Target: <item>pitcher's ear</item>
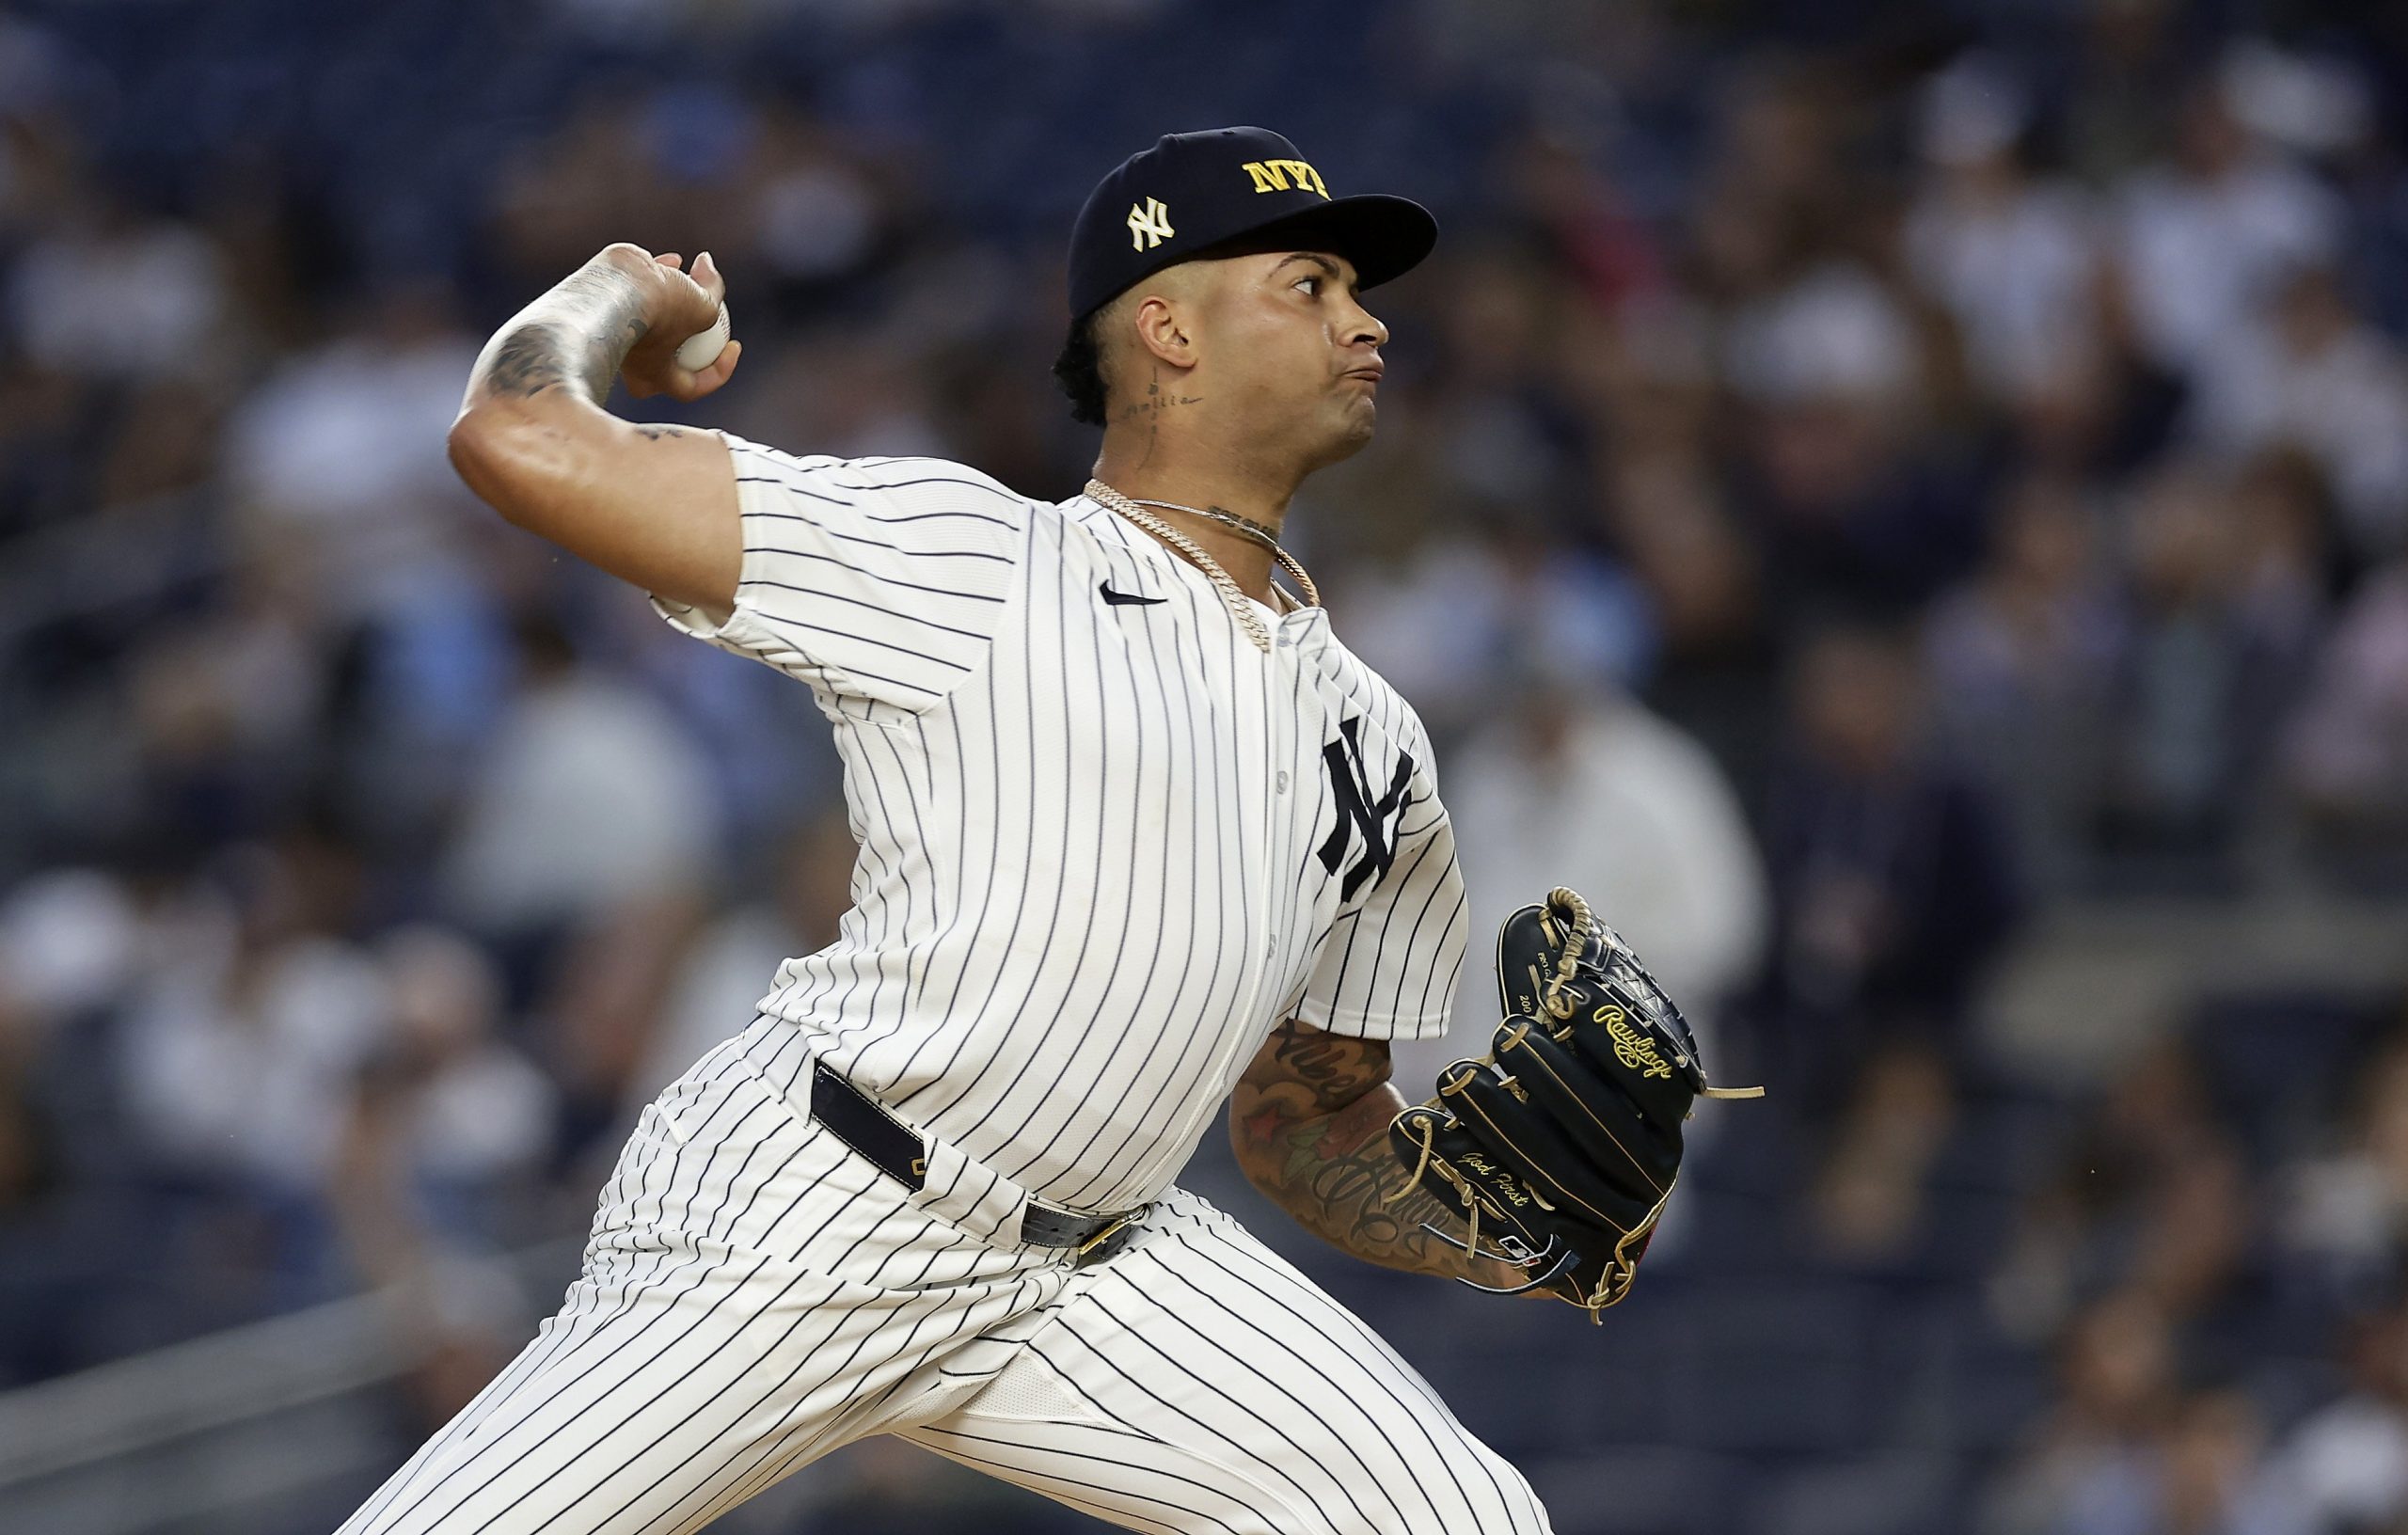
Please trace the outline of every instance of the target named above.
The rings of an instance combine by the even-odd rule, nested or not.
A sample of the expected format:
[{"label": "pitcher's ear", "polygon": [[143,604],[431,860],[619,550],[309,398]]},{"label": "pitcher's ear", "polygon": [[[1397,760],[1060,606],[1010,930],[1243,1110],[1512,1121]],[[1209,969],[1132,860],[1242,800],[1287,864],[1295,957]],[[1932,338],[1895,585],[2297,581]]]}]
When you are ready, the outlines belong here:
[{"label": "pitcher's ear", "polygon": [[1179,307],[1164,294],[1148,294],[1140,300],[1131,318],[1141,346],[1154,358],[1180,368],[1193,367],[1198,359],[1195,339]]}]

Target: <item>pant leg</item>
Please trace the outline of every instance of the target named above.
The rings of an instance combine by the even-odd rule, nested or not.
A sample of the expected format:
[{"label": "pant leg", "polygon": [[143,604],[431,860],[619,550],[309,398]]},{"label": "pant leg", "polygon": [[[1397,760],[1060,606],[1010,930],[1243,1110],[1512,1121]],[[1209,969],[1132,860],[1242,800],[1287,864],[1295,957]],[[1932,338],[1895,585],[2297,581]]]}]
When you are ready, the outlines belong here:
[{"label": "pant leg", "polygon": [[932,1214],[830,1132],[798,1116],[736,1052],[717,1051],[645,1114],[601,1200],[581,1275],[532,1343],[346,1523],[341,1535],[668,1535],[695,1529],[815,1456],[872,1427],[913,1373],[959,1345],[1057,1296],[1067,1278],[1059,1265],[982,1242]]},{"label": "pant leg", "polygon": [[[1359,1320],[1203,1199],[1176,1190],[1120,1255],[1076,1275],[1059,1302],[1004,1329],[1007,1359],[979,1392],[938,1417],[895,1432],[938,1452],[1132,1529],[1203,1535],[1547,1535],[1547,1518],[1520,1474],[1462,1427],[1422,1379]],[[976,1345],[954,1356],[957,1370],[980,1353]]]}]

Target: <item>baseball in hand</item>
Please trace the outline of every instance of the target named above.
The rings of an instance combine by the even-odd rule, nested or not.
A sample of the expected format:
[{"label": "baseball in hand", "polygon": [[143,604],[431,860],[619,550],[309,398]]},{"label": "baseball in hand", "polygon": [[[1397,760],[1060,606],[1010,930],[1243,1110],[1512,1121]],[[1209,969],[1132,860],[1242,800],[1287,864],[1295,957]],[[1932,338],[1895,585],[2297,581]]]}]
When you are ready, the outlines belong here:
[{"label": "baseball in hand", "polygon": [[728,309],[722,301],[710,327],[689,338],[675,351],[674,359],[679,366],[690,372],[699,372],[709,367],[717,360],[732,335]]}]

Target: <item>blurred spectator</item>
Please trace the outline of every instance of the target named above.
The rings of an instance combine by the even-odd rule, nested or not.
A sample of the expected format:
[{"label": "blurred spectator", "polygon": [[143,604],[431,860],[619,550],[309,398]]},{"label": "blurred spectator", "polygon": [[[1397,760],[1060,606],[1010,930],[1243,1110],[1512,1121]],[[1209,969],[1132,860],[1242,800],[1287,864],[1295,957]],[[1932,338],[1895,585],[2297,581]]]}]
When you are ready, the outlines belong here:
[{"label": "blurred spectator", "polygon": [[1861,263],[1835,259],[1741,307],[1730,318],[1727,365],[1732,385],[1748,405],[1746,504],[1782,578],[1766,594],[1796,624],[1812,624],[1849,610],[1908,613],[1968,570],[1979,552],[1979,492],[1975,467],[1917,411],[1927,384],[1917,333],[1897,295]]},{"label": "blurred spectator", "polygon": [[2292,1254],[2306,1265],[2317,1293],[2347,1300],[2382,1292],[2401,1282],[2401,1255],[2408,1250],[2408,1037],[2394,1037],[2354,1070],[2346,1135],[2339,1145],[2324,1147],[2295,1169],[2282,1204],[2281,1235]]},{"label": "blurred spectator", "polygon": [[247,571],[222,606],[158,634],[158,641],[130,657],[126,704],[143,834],[171,846],[199,846],[267,834],[292,815],[308,794],[318,751],[319,708],[325,678],[312,646],[323,638],[311,605],[271,566]]},{"label": "blurred spectator", "polygon": [[[1655,640],[1644,596],[1619,566],[1600,557],[1553,546],[1525,513],[1501,510],[1435,533],[1395,566],[1361,572],[1342,589],[1347,641],[1410,699],[1442,750],[1496,714],[1495,681],[1519,658],[1544,655],[1556,674],[1593,677],[1602,685],[1630,684],[1648,670]],[[1427,614],[1442,603],[1450,617],[1444,627],[1429,624]]]},{"label": "blurred spectator", "polygon": [[225,893],[206,893],[179,919],[155,977],[133,1006],[120,1067],[136,1124],[164,1165],[260,1191],[272,1198],[315,1198],[329,1175],[349,1104],[352,1078],[385,1039],[390,1005],[387,980],[370,956],[325,926],[340,919],[324,871],[285,849],[254,846],[224,859]]},{"label": "blurred spectator", "polygon": [[2276,444],[2304,448],[2330,485],[2341,515],[2341,531],[2360,562],[2393,555],[2408,545],[2408,364],[2394,342],[2353,314],[2332,269],[2309,265],[2294,269],[2277,289],[2262,321],[2251,320],[2215,337],[2202,353],[2194,428],[2202,440],[2226,452],[2244,455]]},{"label": "blurred spectator", "polygon": [[1858,1066],[1880,1042],[1924,1039],[1950,1056],[1960,1049],[1973,988],[2014,920],[2020,895],[2002,814],[1988,793],[1928,746],[1923,681],[1908,647],[1884,631],[1832,629],[1809,641],[1791,676],[1791,745],[1772,782],[1765,815],[1765,845],[1775,897],[1775,927],[1758,1010],[1784,1069],[1768,1073],[1794,1084],[1806,1102],[1828,1113],[1844,1096]]},{"label": "blurred spectator", "polygon": [[108,1057],[109,1023],[139,975],[147,935],[143,916],[119,882],[94,869],[64,868],[29,879],[0,909],[0,1388],[86,1362],[94,1352],[91,1318],[104,1307],[98,1300],[129,1277],[107,1272],[124,1249],[109,1244],[129,1213],[119,1193],[133,1163]]},{"label": "blurred spectator", "polygon": [[333,612],[352,616],[406,600],[411,587],[446,561],[447,519],[461,518],[469,502],[445,458],[444,436],[456,414],[478,344],[458,327],[449,294],[428,282],[392,284],[361,303],[331,340],[283,363],[249,395],[229,430],[228,474],[257,541],[296,545],[319,600]]},{"label": "blurred spectator", "polygon": [[643,151],[642,116],[621,93],[598,93],[576,105],[547,132],[517,143],[495,177],[493,229],[510,264],[531,282],[548,285],[613,241],[632,238],[644,227],[646,209],[657,206],[667,194],[657,159]]},{"label": "blurred spectator", "polygon": [[1557,387],[1550,361],[1559,338],[1550,322],[1573,298],[1563,283],[1519,247],[1499,245],[1461,253],[1453,259],[1462,296],[1441,318],[1447,369],[1434,379],[1436,408],[1421,426],[1447,486],[1472,504],[1513,506],[1522,524],[1534,531],[1552,533],[1572,523],[1571,498],[1577,494],[1584,429],[1577,413]]},{"label": "blurred spectator", "polygon": [[2143,352],[2159,366],[2184,374],[2205,361],[2212,346],[2247,325],[2288,271],[2334,257],[2342,236],[2342,207],[2335,195],[2300,168],[2257,143],[2232,115],[2220,84],[2203,81],[2188,90],[2176,118],[2171,161],[2133,175],[2116,190],[2119,249],[2125,295]]},{"label": "blurred spectator", "polygon": [[1671,671],[1688,665],[1710,666],[1753,649],[1759,640],[1760,593],[1759,552],[1739,528],[1703,455],[1678,451],[1635,451],[1617,457],[1606,493],[1613,531],[1645,590]]},{"label": "blurred spectator", "polygon": [[2057,1349],[2058,1399],[1986,1499],[1979,1527],[1988,1535],[2092,1535],[2073,1521],[2106,1490],[2125,1483],[2175,1413],[2178,1388],[2173,1337],[2162,1314],[2144,1298],[2128,1292],[2102,1300],[2067,1326]]},{"label": "blurred spectator", "polygon": [[844,816],[828,814],[789,831],[779,853],[770,899],[737,904],[697,931],[678,962],[642,1062],[630,1076],[625,1112],[630,1116],[719,1042],[750,1026],[787,960],[816,953],[835,942],[840,921],[851,906],[850,885],[858,848]]},{"label": "blurred spectator", "polygon": [[0,354],[0,534],[13,536],[63,522],[83,513],[91,493],[94,466],[88,461],[84,436],[93,414],[92,392],[66,376]]},{"label": "blurred spectator", "polygon": [[[632,1120],[630,1113],[652,1096],[640,1086],[656,1048],[664,1008],[705,913],[698,886],[672,881],[658,890],[585,910],[573,926],[537,942],[505,946],[505,952],[531,973],[531,1039],[560,1094],[552,1147],[557,1168],[568,1168],[590,1157],[595,1164],[563,1179],[570,1189],[594,1187],[605,1178]],[[751,1021],[750,1014],[729,1028],[731,1033]]]},{"label": "blurred spectator", "polygon": [[2029,130],[2028,104],[1994,60],[1963,59],[1927,82],[1921,102],[1921,150],[1936,173],[1905,226],[1906,252],[1919,279],[1949,310],[1962,335],[1974,379],[1995,397],[2014,401],[2047,386],[2069,361],[2099,346],[2098,292],[2102,274],[2095,211],[2078,188],[2031,175],[2021,142]]},{"label": "blurred spectator", "polygon": [[1934,605],[1925,643],[1937,732],[1956,759],[1974,766],[2011,811],[2027,874],[2043,889],[2064,889],[2082,867],[2089,834],[2089,814],[2111,730],[2109,683],[2123,627],[2104,572],[2095,514],[2076,486],[2059,480],[2033,479],[2012,489],[1994,523],[1991,550],[1976,577]]},{"label": "blurred spectator", "polygon": [[580,666],[566,637],[547,619],[530,615],[520,623],[521,690],[471,785],[445,862],[445,889],[452,909],[486,932],[524,938],[547,933],[651,893],[684,890],[702,878],[715,837],[706,768],[664,710],[647,695],[593,667]]},{"label": "blurred spectator", "polygon": [[2154,1043],[2123,1073],[2056,1159],[2053,1171],[2032,1191],[1992,1296],[1996,1311],[2011,1329],[2026,1337],[2044,1335],[2093,1295],[2119,1291],[2162,1318],[2178,1321],[2196,1316],[2227,1298],[2251,1237],[2248,1181],[2238,1146],[2215,1114],[2194,1057],[2177,1040]]},{"label": "blurred spectator", "polygon": [[2345,1355],[2351,1384],[2347,1394],[2319,1408],[2292,1429],[2281,1447],[2275,1464],[2275,1486],[2293,1513],[2302,1535],[2357,1535],[2398,1528],[2408,1517],[2408,1316],[2398,1305],[2355,1318],[2347,1331]]},{"label": "blurred spectator", "polygon": [[185,380],[166,380],[152,385],[128,397],[111,437],[103,451],[91,493],[95,512],[142,506],[166,497],[208,492],[217,467],[223,402],[207,387]]},{"label": "blurred spectator", "polygon": [[1848,1265],[1874,1265],[1908,1257],[1924,1223],[1928,1174],[1958,1122],[1949,1062],[1926,1045],[1911,1044],[1876,1054],[1865,1062],[1812,1191],[1813,1226],[1822,1256]]},{"label": "blurred spectator", "polygon": [[139,973],[146,936],[143,916],[123,882],[96,869],[62,866],[18,885],[0,910],[0,969],[8,993],[43,1028],[83,1021],[121,1002]]},{"label": "blurred spectator", "polygon": [[2059,1528],[2067,1535],[2295,1535],[2303,1528],[2296,1507],[2287,1507],[2262,1464],[2264,1432],[2260,1417],[2247,1397],[2235,1391],[2200,1392],[2184,1400],[2148,1453],[2115,1464],[2073,1493]]},{"label": "blurred spectator", "polygon": [[55,1209],[66,1183],[60,1122],[40,1077],[46,1032],[37,1011],[17,994],[13,976],[0,969],[0,1390],[52,1371],[59,1364],[54,1339],[43,1337],[56,1322],[55,1306],[43,1304],[60,1289],[42,1251],[41,1218]]},{"label": "blurred spectator", "polygon": [[[361,1064],[344,1152],[359,1237],[369,1244],[411,1226],[453,1242],[484,1246],[506,1233],[495,1205],[550,1154],[555,1111],[553,1087],[532,1064],[499,1037],[500,979],[484,955],[465,940],[439,928],[420,927],[391,932],[379,943],[391,1013],[382,1047]],[[389,1272],[391,1265],[370,1264],[369,1273]]]},{"label": "blurred spectator", "polygon": [[1916,359],[1911,327],[1894,297],[1870,274],[1852,262],[1833,260],[1741,307],[1731,318],[1726,368],[1735,390],[1745,398],[1780,404],[1821,398],[1859,400],[1877,407],[1905,397],[1915,382]]},{"label": "blurred spectator", "polygon": [[2408,867],[2408,563],[2395,563],[2367,579],[2351,600],[2317,663],[2291,725],[2287,747],[2289,775],[2320,848],[2337,862],[2388,868],[2395,882]]},{"label": "blurred spectator", "polygon": [[2321,618],[2321,562],[2312,529],[2300,526],[2289,507],[2263,497],[2243,498],[2199,466],[2176,462],[2155,472],[2129,511],[2131,626],[2116,673],[2115,733],[2101,805],[2101,832],[2110,850],[2179,860],[2186,882],[2196,879],[2199,864],[2229,857],[2262,799],[2258,792],[2275,724],[2298,686]]},{"label": "blurred spectator", "polygon": [[14,994],[0,993],[0,1218],[24,1211],[50,1192],[55,1179],[55,1127],[47,1122],[43,1108],[36,1100],[31,1081],[41,1040],[32,1012]]},{"label": "blurred spectator", "polygon": [[856,271],[880,244],[889,212],[863,166],[841,151],[831,136],[791,115],[776,115],[766,121],[758,198],[758,253],[777,280],[798,295],[813,294]]},{"label": "blurred spectator", "polygon": [[99,379],[212,378],[226,369],[221,326],[228,319],[225,289],[214,252],[201,234],[181,224],[148,218],[128,203],[94,185],[78,205],[51,210],[43,232],[17,261],[7,291],[9,329],[31,360],[64,374]]}]

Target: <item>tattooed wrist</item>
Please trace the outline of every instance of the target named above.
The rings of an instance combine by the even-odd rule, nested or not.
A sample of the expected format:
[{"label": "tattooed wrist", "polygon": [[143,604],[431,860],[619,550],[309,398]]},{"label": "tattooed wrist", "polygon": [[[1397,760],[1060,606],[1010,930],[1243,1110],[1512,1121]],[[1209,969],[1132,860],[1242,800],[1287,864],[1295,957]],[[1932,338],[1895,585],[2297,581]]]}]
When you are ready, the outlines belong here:
[{"label": "tattooed wrist", "polygon": [[597,404],[607,394],[626,356],[650,327],[643,311],[643,290],[636,278],[606,261],[594,262],[571,277],[562,287],[576,293],[587,323],[583,329],[583,384]]},{"label": "tattooed wrist", "polygon": [[486,391],[498,397],[531,398],[562,387],[573,388],[596,405],[604,403],[627,355],[647,331],[642,285],[630,275],[599,259],[563,281],[503,329],[480,363],[480,379]]},{"label": "tattooed wrist", "polygon": [[1269,1105],[1236,1121],[1239,1158],[1253,1181],[1307,1228],[1353,1255],[1384,1266],[1446,1277],[1462,1277],[1497,1288],[1519,1282],[1513,1271],[1494,1259],[1466,1254],[1436,1233],[1464,1242],[1468,1226],[1460,1210],[1425,1190],[1412,1187],[1413,1172],[1397,1158],[1386,1132],[1388,1122],[1406,1103],[1392,1086],[1364,1093],[1331,1113],[1289,1116]]}]

